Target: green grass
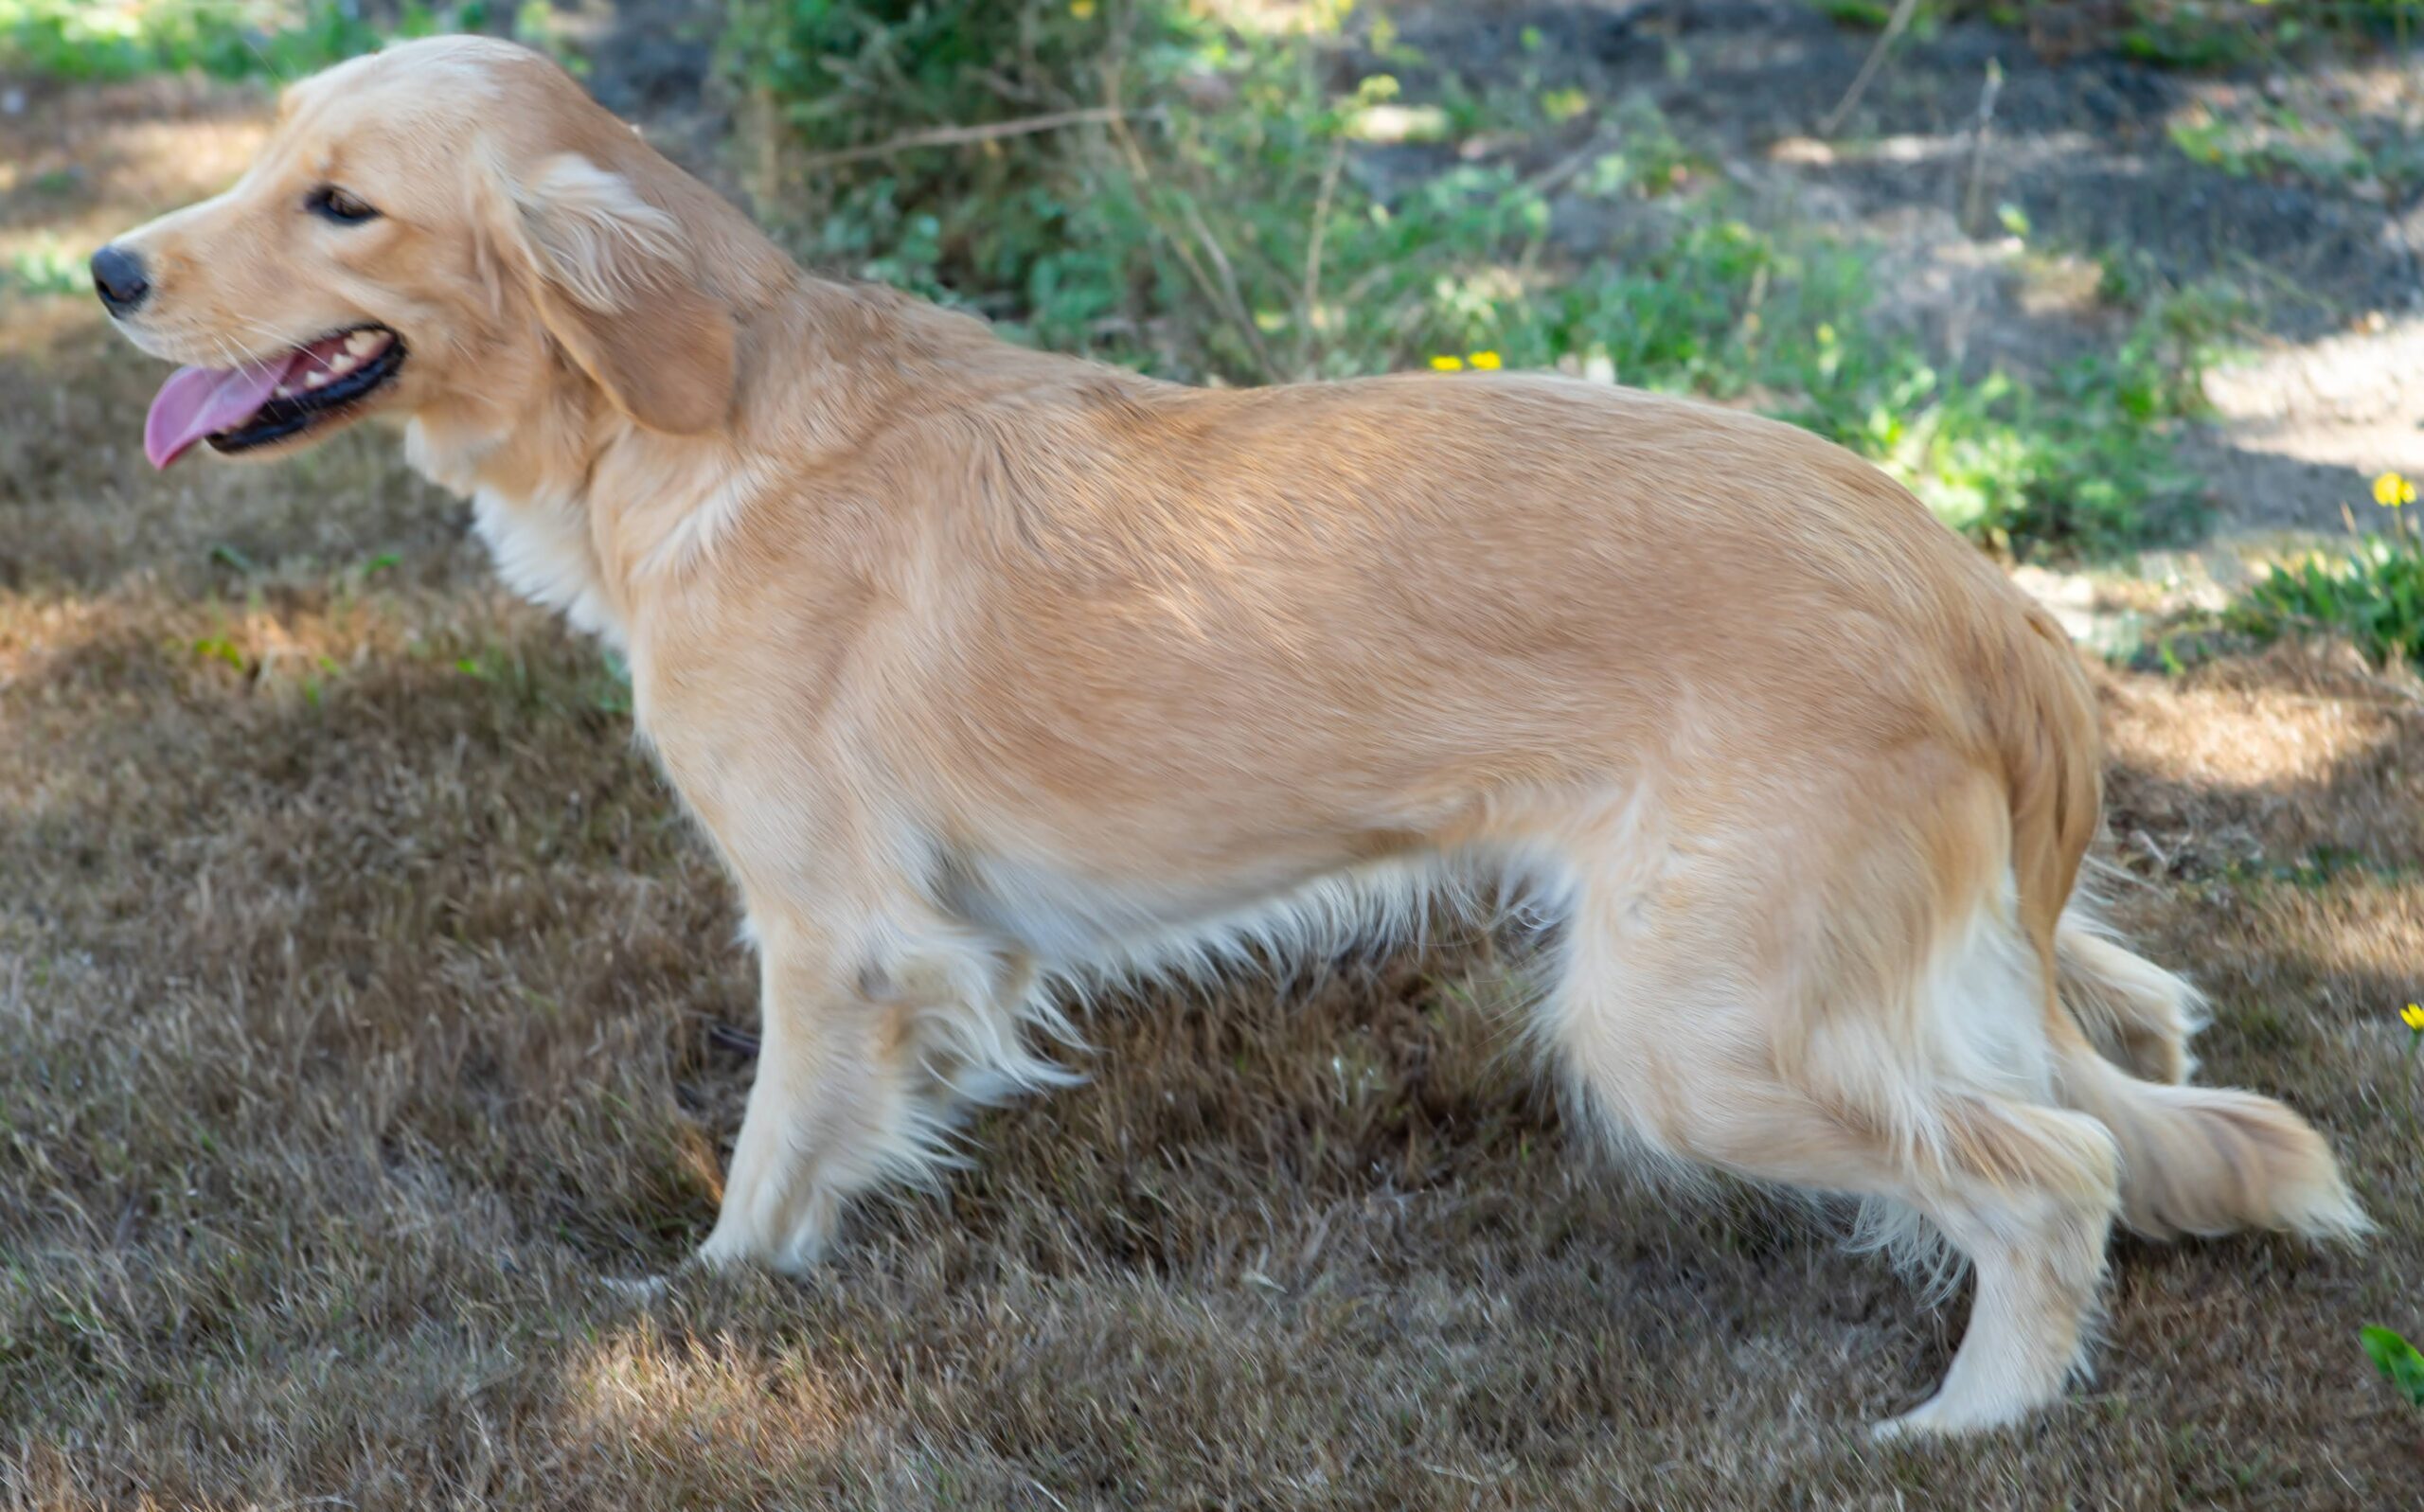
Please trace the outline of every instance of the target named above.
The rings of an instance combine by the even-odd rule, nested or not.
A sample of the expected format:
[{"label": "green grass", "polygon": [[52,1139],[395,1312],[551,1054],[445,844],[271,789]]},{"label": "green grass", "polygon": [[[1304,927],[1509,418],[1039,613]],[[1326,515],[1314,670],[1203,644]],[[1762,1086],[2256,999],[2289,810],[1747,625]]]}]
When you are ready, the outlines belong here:
[{"label": "green grass", "polygon": [[[2204,335],[2181,321],[2182,300],[2148,300],[2141,327],[2117,349],[2037,377],[1944,371],[1914,341],[1880,333],[1869,249],[1812,231],[1759,229],[1742,220],[1735,196],[1646,101],[1603,102],[1547,84],[1537,33],[1508,81],[1478,88],[1402,44],[1382,15],[1353,35],[1388,67],[1341,81],[1346,7],[1316,7],[1303,27],[1267,35],[1221,28],[1187,7],[1120,0],[1074,9],[1063,0],[838,0],[804,5],[739,0],[724,62],[743,97],[758,205],[806,259],[977,309],[1025,340],[1196,382],[1249,383],[1417,368],[1435,354],[1497,350],[1510,366],[1548,368],[1756,406],[1811,427],[1891,470],[1955,527],[2013,555],[2105,555],[2180,534],[2199,505],[2168,438],[2173,422],[2195,410]],[[1602,202],[1635,229],[1583,262],[1551,246],[1552,202]],[[993,128],[1084,112],[1092,118],[971,144],[884,148],[937,125]],[[1367,144],[1377,136],[1423,144],[1434,157],[1413,172],[1377,169]],[[1557,149],[1545,169],[1497,145],[1527,142]],[[1404,79],[1437,80],[1413,99]]]}]

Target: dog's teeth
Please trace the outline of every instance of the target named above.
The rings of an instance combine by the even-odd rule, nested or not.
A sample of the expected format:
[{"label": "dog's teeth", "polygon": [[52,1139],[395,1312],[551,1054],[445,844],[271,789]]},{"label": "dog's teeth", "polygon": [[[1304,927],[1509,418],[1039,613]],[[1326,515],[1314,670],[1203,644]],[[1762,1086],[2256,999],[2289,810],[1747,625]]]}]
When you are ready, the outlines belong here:
[{"label": "dog's teeth", "polygon": [[359,357],[347,353],[339,353],[329,364],[331,373],[342,374],[349,371],[359,365]]},{"label": "dog's teeth", "polygon": [[357,358],[368,356],[378,344],[379,338],[374,332],[363,330],[351,333],[347,337],[345,345],[347,352]]},{"label": "dog's teeth", "polygon": [[330,379],[330,374],[315,370],[306,374],[304,380],[305,388],[315,389],[326,385]]},{"label": "dog's teeth", "polygon": [[279,382],[274,391],[276,397],[283,398],[292,397],[294,392],[292,382]]}]

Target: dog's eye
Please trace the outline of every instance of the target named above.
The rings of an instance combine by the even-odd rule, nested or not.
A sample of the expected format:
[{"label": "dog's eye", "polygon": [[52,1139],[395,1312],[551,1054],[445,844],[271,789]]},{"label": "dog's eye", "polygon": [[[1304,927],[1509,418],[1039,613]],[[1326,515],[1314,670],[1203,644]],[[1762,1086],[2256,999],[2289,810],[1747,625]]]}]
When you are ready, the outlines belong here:
[{"label": "dog's eye", "polygon": [[378,210],[348,191],[333,186],[321,186],[307,196],[306,208],[323,218],[341,224],[355,224],[379,217]]}]

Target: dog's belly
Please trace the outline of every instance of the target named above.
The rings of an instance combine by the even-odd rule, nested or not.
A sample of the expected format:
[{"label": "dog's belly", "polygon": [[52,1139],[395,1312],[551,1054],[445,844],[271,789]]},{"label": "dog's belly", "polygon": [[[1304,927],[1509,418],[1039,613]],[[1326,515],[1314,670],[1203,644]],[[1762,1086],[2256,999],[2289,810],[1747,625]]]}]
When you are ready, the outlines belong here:
[{"label": "dog's belly", "polygon": [[1328,867],[1298,863],[1204,881],[1157,879],[1151,883],[1090,877],[1033,861],[989,857],[954,866],[942,901],[956,916],[1024,952],[1048,977],[1103,979],[1203,974],[1230,963],[1317,960],[1352,950],[1421,939],[1437,918],[1537,929],[1562,914],[1570,891],[1571,868],[1550,846],[1486,842],[1452,849],[1419,848],[1376,860],[1344,860]]},{"label": "dog's belly", "polygon": [[966,860],[953,868],[943,901],[960,918],[1014,945],[1048,972],[1059,974],[1141,973],[1197,969],[1249,949],[1299,954],[1412,933],[1434,899],[1466,895],[1478,865],[1428,852],[1325,869],[1300,865],[1207,881],[1158,879],[1151,882],[1089,877],[1036,862],[995,857]]}]

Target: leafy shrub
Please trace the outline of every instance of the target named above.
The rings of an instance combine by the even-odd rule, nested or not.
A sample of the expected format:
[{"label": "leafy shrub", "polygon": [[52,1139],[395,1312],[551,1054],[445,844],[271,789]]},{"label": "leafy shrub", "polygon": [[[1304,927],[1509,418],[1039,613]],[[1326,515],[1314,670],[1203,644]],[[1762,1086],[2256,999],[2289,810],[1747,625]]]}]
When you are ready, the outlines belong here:
[{"label": "leafy shrub", "polygon": [[[1454,169],[1386,203],[1346,170],[1358,120],[1396,93],[1395,80],[1376,75],[1343,96],[1328,89],[1323,58],[1306,34],[1229,32],[1178,4],[948,0],[738,0],[724,53],[752,105],[758,196],[808,258],[981,309],[1040,342],[1203,380],[1254,382],[1400,365],[1422,347],[1424,296],[1471,259],[1515,252],[1546,229],[1545,203],[1503,170]],[[1334,35],[1345,9],[1313,7],[1312,28]],[[904,147],[942,129],[958,140]]]},{"label": "leafy shrub", "polygon": [[[457,31],[497,29],[507,10],[477,0],[437,6],[418,0],[374,7],[370,15],[359,5],[328,0],[0,0],[0,69],[78,80],[120,80],[148,74],[194,70],[223,79],[290,79],[374,48],[389,37],[413,37]],[[554,30],[551,9],[543,0],[530,0],[510,13],[513,34],[544,45]]]},{"label": "leafy shrub", "polygon": [[[1056,281],[1047,265],[1072,241],[1084,187],[1056,126],[1018,128],[1104,104],[1105,93],[1136,86],[1154,65],[1138,60],[1140,51],[1158,58],[1184,44],[1185,19],[1170,6],[1118,7],[1116,17],[1097,15],[1093,5],[1024,0],[734,0],[724,38],[722,66],[745,90],[757,149],[753,187],[761,205],[811,228],[806,253],[929,293],[1021,290]],[[988,134],[971,142],[887,150],[896,138],[937,126]]]},{"label": "leafy shrub", "polygon": [[[1858,247],[1756,229],[1728,217],[1726,189],[1643,101],[1602,107],[1522,67],[1515,85],[1477,91],[1397,42],[1382,14],[1341,47],[1346,5],[1316,6],[1293,30],[1219,26],[1206,8],[1163,0],[735,0],[722,60],[746,102],[745,167],[764,213],[809,260],[979,309],[1025,339],[1199,382],[1255,382],[1419,367],[1431,355],[1489,349],[1510,365],[1547,367],[1762,406],[1849,445],[1897,472],[1955,525],[2010,551],[2109,551],[2160,533],[2196,504],[2164,428],[2196,404],[2195,351],[2162,301],[2128,345],[2036,383],[1939,373],[1910,342],[1873,329],[1869,260]],[[1552,193],[1621,207],[1622,244],[1584,267],[1560,258],[1549,241]],[[1529,175],[1470,144],[1560,133],[1567,157]],[[1433,82],[1417,105],[1393,72],[1348,73],[1356,56]]]},{"label": "leafy shrub", "polygon": [[124,3],[80,3],[76,0],[0,0],[0,66],[65,79],[115,80],[145,74],[197,69],[223,79],[305,71],[376,45],[377,34],[336,3],[294,6],[227,0],[128,0]]}]

